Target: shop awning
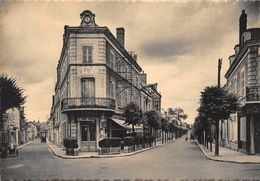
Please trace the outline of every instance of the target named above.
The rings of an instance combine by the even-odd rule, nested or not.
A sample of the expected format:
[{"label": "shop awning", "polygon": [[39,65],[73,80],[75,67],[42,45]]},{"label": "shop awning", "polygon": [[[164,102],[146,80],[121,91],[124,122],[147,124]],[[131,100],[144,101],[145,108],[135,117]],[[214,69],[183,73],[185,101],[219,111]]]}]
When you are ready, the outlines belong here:
[{"label": "shop awning", "polygon": [[[115,122],[115,123],[128,130],[132,130],[132,125],[127,125],[125,124],[125,120],[118,119],[112,118],[110,118],[111,120]],[[143,126],[134,126],[135,132],[142,132],[143,130]]]}]

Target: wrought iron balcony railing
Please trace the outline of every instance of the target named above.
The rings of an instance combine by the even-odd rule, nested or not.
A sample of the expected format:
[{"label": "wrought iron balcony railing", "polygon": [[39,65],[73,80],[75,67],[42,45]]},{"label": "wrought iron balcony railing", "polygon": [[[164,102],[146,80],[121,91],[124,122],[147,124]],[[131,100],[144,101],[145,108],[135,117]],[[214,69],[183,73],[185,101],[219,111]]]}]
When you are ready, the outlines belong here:
[{"label": "wrought iron balcony railing", "polygon": [[111,109],[115,109],[115,100],[110,98],[104,98],[97,97],[93,98],[66,98],[62,100],[61,105],[61,109],[64,110],[68,109],[85,108],[100,108]]},{"label": "wrought iron balcony railing", "polygon": [[255,86],[251,87],[247,87],[246,90],[246,101],[260,101],[260,86]]}]

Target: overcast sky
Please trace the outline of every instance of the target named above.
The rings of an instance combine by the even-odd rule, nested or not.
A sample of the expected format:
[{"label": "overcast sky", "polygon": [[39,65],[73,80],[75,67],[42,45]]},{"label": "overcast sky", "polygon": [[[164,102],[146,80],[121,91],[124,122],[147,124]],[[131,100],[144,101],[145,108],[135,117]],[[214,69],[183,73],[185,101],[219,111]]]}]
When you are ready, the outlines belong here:
[{"label": "overcast sky", "polygon": [[260,27],[260,2],[239,2],[235,1],[221,2],[197,2],[193,1],[181,2],[123,2],[26,2],[6,3],[2,4],[1,34],[2,42],[1,47],[2,51],[0,63],[0,72],[17,78],[19,85],[25,89],[24,93],[28,96],[25,106],[25,112],[28,120],[38,120],[45,121],[49,115],[51,104],[51,97],[54,93],[54,87],[56,79],[56,67],[61,53],[64,25],[76,26],[80,24],[80,13],[87,9],[92,11],[96,16],[96,23],[101,26],[107,26],[114,35],[117,27],[125,27],[125,43],[127,51],[135,51],[138,55],[138,62],[147,74],[149,83],[158,83],[158,89],[162,96],[162,108],[174,107],[181,107],[189,115],[187,122],[192,123],[196,114],[200,93],[204,87],[217,84],[217,59],[223,58],[222,78],[221,83],[225,85],[224,75],[228,67],[228,57],[233,54],[233,49],[238,40],[239,17],[243,8],[248,15],[248,28]]}]

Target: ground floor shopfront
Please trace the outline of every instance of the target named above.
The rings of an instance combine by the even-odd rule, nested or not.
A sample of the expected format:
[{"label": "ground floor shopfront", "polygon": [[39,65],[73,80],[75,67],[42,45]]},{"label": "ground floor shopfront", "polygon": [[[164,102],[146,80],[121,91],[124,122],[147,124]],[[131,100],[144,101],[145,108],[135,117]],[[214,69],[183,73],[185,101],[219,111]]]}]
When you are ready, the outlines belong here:
[{"label": "ground floor shopfront", "polygon": [[[68,138],[72,138],[76,139],[79,147],[79,151],[90,152],[95,152],[99,150],[99,145],[98,143],[101,139],[111,137],[118,137],[122,138],[128,135],[132,131],[132,127],[124,124],[123,118],[119,115],[115,114],[111,112],[101,111],[73,111],[64,113],[67,121],[62,121],[59,126],[54,133],[54,142],[59,145],[63,147],[63,139]],[[135,127],[137,132],[141,132],[143,128],[139,127]]]},{"label": "ground floor shopfront", "polygon": [[243,152],[245,152],[248,154],[259,154],[260,152],[260,104],[253,103],[251,104],[247,104],[239,111],[238,116],[238,149]]}]

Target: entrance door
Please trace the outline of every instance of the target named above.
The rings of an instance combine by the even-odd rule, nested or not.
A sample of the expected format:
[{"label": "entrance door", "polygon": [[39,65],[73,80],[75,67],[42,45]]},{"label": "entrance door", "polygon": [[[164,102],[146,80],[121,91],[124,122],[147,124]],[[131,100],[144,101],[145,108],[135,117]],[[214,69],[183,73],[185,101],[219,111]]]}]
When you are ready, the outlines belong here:
[{"label": "entrance door", "polygon": [[255,116],[255,120],[254,123],[255,123],[254,127],[255,131],[254,129],[255,133],[254,131],[255,134],[254,135],[255,147],[255,151],[256,153],[260,153],[260,115],[256,115],[258,116]]},{"label": "entrance door", "polygon": [[81,124],[81,151],[96,151],[96,129],[95,122],[86,122]]},{"label": "entrance door", "polygon": [[82,125],[81,129],[82,131],[81,130],[82,133],[81,138],[82,136],[81,140],[84,141],[89,141],[89,136],[90,138],[89,133],[89,125]]}]

